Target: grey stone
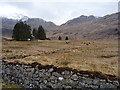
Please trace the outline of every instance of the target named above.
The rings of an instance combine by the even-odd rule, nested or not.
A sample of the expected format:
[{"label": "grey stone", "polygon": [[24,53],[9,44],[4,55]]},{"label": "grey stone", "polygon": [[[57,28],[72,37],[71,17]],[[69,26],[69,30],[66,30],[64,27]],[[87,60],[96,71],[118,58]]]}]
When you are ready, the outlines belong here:
[{"label": "grey stone", "polygon": [[52,75],[58,77],[62,76],[58,73],[56,72],[55,72],[53,72]]},{"label": "grey stone", "polygon": [[61,84],[60,83],[56,83],[55,85],[54,83],[52,87],[56,89],[57,88],[61,88]]},{"label": "grey stone", "polygon": [[40,70],[38,69],[39,65],[36,65],[35,68],[36,70]]},{"label": "grey stone", "polygon": [[43,83],[46,84],[47,84],[47,80],[43,80]]},{"label": "grey stone", "polygon": [[39,77],[43,77],[41,78],[45,77],[44,73],[40,72],[39,71],[39,75],[38,73]]},{"label": "grey stone", "polygon": [[117,88],[115,86],[110,83],[103,83],[105,84],[101,84],[100,87],[101,88]]},{"label": "grey stone", "polygon": [[85,84],[84,87],[87,88],[90,86],[87,84]]},{"label": "grey stone", "polygon": [[45,77],[49,77],[48,78],[52,75],[50,74],[52,73],[48,72],[43,73],[47,76]]},{"label": "grey stone", "polygon": [[51,68],[47,71],[49,72],[53,72],[54,70],[55,69]]},{"label": "grey stone", "polygon": [[107,82],[111,83],[112,81],[109,79],[107,79]]},{"label": "grey stone", "polygon": [[40,70],[38,71],[44,73],[45,73],[46,70],[42,69]]},{"label": "grey stone", "polygon": [[11,74],[11,72],[9,68],[7,68],[6,71],[7,74]]},{"label": "grey stone", "polygon": [[99,79],[95,78],[94,80],[93,78],[93,84],[95,85],[99,85]]},{"label": "grey stone", "polygon": [[85,82],[88,84],[92,84],[93,80],[89,78],[86,78]]},{"label": "grey stone", "polygon": [[68,71],[63,71],[61,74],[65,75],[66,74],[67,75],[71,73]]},{"label": "grey stone", "polygon": [[42,83],[38,86],[41,88],[46,88],[46,85]]},{"label": "grey stone", "polygon": [[113,83],[115,86],[119,86],[119,81],[113,81]]},{"label": "grey stone", "polygon": [[93,89],[97,89],[99,87],[96,85],[92,85],[88,86],[91,87]]},{"label": "grey stone", "polygon": [[39,74],[39,73],[36,69],[35,74],[35,75]]},{"label": "grey stone", "polygon": [[81,77],[82,76],[84,75],[80,73],[77,73],[77,75]]},{"label": "grey stone", "polygon": [[38,81],[41,79],[39,77],[35,77],[35,80]]},{"label": "grey stone", "polygon": [[65,88],[70,89],[73,87],[71,86],[65,86]]},{"label": "grey stone", "polygon": [[62,77],[57,78],[60,80],[61,80],[65,79]]},{"label": "grey stone", "polygon": [[78,76],[75,74],[71,76],[71,79],[76,80],[74,81],[78,80]]},{"label": "grey stone", "polygon": [[63,85],[65,84],[66,86],[67,83],[65,79],[57,81]]},{"label": "grey stone", "polygon": [[81,89],[82,88],[85,86],[85,83],[79,82],[78,85]]},{"label": "grey stone", "polygon": [[82,76],[87,77],[90,75],[85,74]]},{"label": "grey stone", "polygon": [[70,79],[66,79],[66,83],[69,85],[73,85],[74,81]]},{"label": "grey stone", "polygon": [[56,80],[57,78],[58,77],[52,76],[51,75],[50,80]]},{"label": "grey stone", "polygon": [[100,82],[106,82],[106,80],[104,79],[100,79]]}]

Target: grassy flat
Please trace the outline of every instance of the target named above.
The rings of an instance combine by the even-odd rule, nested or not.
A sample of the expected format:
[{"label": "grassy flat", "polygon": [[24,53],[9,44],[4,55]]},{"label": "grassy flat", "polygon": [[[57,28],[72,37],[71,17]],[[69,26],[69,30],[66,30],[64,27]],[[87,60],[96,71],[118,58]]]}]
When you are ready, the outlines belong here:
[{"label": "grassy flat", "polygon": [[115,75],[118,76],[118,41],[108,41],[104,40],[98,41],[81,41],[83,40],[65,41],[44,41],[38,40],[40,41],[15,41],[3,42],[3,48],[2,50],[3,60],[12,61],[17,61],[25,63],[29,63],[36,62],[40,63],[44,65],[53,65],[59,67],[67,67],[79,70],[92,71],[96,71],[101,72],[105,74]]}]

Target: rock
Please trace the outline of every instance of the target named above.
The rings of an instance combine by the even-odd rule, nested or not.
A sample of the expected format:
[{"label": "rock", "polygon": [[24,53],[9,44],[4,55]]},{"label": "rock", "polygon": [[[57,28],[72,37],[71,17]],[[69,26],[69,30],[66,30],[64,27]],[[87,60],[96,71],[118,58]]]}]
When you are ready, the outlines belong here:
[{"label": "rock", "polygon": [[53,67],[52,69],[51,67],[48,71],[49,73],[50,71],[50,73],[54,71]]},{"label": "rock", "polygon": [[46,88],[47,88],[45,84],[41,83],[39,86],[41,89]]},{"label": "rock", "polygon": [[62,76],[58,73],[56,72],[55,72],[53,72],[52,75],[58,77]]},{"label": "rock", "polygon": [[52,73],[48,72],[43,73],[47,76],[45,77],[50,77],[52,75],[50,74]]},{"label": "rock", "polygon": [[47,84],[47,80],[43,80],[43,83],[46,84]]},{"label": "rock", "polygon": [[92,84],[93,80],[89,78],[86,78],[85,82],[88,84]]},{"label": "rock", "polygon": [[78,77],[75,73],[72,77],[71,75],[71,79],[76,80],[74,81],[78,80]]},{"label": "rock", "polygon": [[113,85],[114,84],[109,83],[104,83],[100,85],[100,88],[118,88]]},{"label": "rock", "polygon": [[107,82],[111,83],[112,81],[109,79],[107,79]]},{"label": "rock", "polygon": [[59,83],[57,83],[53,85],[55,89],[59,89],[58,90],[63,87],[62,86],[60,83]]},{"label": "rock", "polygon": [[7,74],[11,74],[11,72],[9,68],[6,68],[6,72]]},{"label": "rock", "polygon": [[96,85],[92,85],[88,86],[91,87],[93,89],[97,89],[99,87]]},{"label": "rock", "polygon": [[71,73],[68,71],[64,71],[60,74],[67,75]]},{"label": "rock", "polygon": [[45,74],[41,72],[40,71],[38,75],[40,76],[38,77],[42,77],[42,78],[47,76],[43,75]]},{"label": "rock", "polygon": [[51,76],[50,79],[51,80],[53,80],[58,79],[54,76]]},{"label": "rock", "polygon": [[62,77],[57,78],[60,80],[61,80],[65,79]]},{"label": "rock", "polygon": [[90,75],[85,74],[82,76],[87,77]]},{"label": "rock", "polygon": [[44,73],[45,73],[46,70],[42,69],[40,70],[38,71]]},{"label": "rock", "polygon": [[119,81],[113,81],[113,83],[115,86],[119,86]]},{"label": "rock", "polygon": [[66,89],[71,89],[73,87],[71,86],[65,86]]},{"label": "rock", "polygon": [[38,69],[39,65],[36,65],[35,68],[37,70],[39,70],[39,67]]},{"label": "rock", "polygon": [[39,77],[35,77],[35,80],[38,81],[41,79]]},{"label": "rock", "polygon": [[81,89],[82,88],[85,86],[85,83],[79,82],[78,85]]},{"label": "rock", "polygon": [[77,75],[81,77],[82,76],[84,75],[80,73],[77,73]]},{"label": "rock", "polygon": [[75,82],[74,81],[70,79],[66,79],[66,82],[70,85],[71,85]]},{"label": "rock", "polygon": [[99,80],[98,79],[94,79],[93,82],[94,85],[99,85]]},{"label": "rock", "polygon": [[104,79],[100,79],[100,82],[106,82],[106,80]]}]

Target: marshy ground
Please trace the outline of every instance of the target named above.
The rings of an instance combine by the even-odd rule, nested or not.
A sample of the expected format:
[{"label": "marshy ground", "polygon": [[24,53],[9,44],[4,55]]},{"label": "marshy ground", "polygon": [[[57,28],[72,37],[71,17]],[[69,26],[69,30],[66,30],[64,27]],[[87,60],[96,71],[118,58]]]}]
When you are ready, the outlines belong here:
[{"label": "marshy ground", "polygon": [[12,61],[17,61],[25,63],[31,63],[36,62],[40,63],[44,65],[53,65],[59,67],[67,67],[79,70],[92,71],[96,71],[101,72],[105,74],[115,75],[118,76],[118,41],[109,41],[105,40],[97,41],[84,41],[80,40],[72,41],[74,40],[64,41],[51,41],[53,40],[47,41],[43,41],[39,40],[41,41],[13,41],[3,42],[2,45],[3,45],[2,52],[2,58],[3,60]]}]

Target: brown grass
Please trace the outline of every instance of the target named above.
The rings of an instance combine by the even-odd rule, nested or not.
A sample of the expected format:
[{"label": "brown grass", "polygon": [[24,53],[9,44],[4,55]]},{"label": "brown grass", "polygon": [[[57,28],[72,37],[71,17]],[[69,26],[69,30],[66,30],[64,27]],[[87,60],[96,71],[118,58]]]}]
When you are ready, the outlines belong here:
[{"label": "brown grass", "polygon": [[[59,67],[68,67],[73,68],[79,70],[96,71],[101,72],[106,74],[117,75],[118,77],[118,45],[117,41],[67,41],[69,42],[68,44],[64,41],[40,41],[22,42],[13,41],[11,42],[3,42],[3,58],[6,57],[8,58],[7,60],[10,61],[18,61],[26,63],[38,62],[44,65],[49,64],[49,65],[53,65]],[[13,56],[19,58],[11,58],[10,60],[9,57],[13,57]],[[22,57],[22,56],[26,56],[27,57]]]}]

